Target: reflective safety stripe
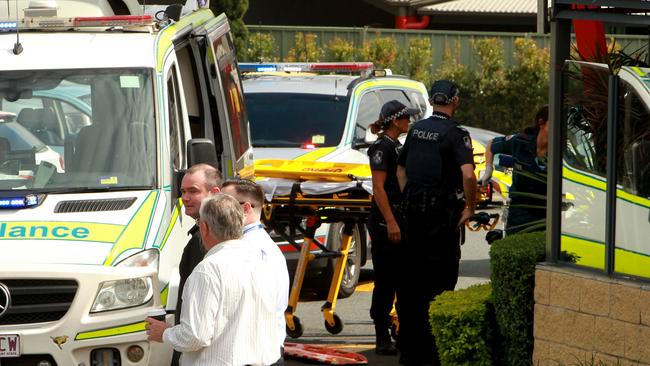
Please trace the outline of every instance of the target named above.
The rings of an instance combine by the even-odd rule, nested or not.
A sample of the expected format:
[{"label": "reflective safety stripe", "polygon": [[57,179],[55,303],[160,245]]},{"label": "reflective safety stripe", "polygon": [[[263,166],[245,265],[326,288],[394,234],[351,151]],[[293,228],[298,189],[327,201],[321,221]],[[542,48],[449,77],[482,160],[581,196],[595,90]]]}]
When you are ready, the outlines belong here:
[{"label": "reflective safety stripe", "polygon": [[[577,259],[576,264],[598,269],[604,270],[605,258],[605,247],[604,243],[566,235],[562,235],[561,240],[561,250],[569,253],[574,253],[581,257]],[[620,248],[615,248],[615,272],[630,275],[646,278],[650,278],[650,256],[645,254],[637,253]]]},{"label": "reflective safety stripe", "polygon": [[[172,42],[178,31],[189,25],[196,25],[205,23],[214,18],[212,11],[205,9],[194,12],[191,16],[183,17],[177,22],[162,30],[158,35],[156,50],[157,71],[162,73],[165,55],[169,50],[173,49],[173,43]],[[221,15],[215,19],[223,17],[225,18],[225,15]]]},{"label": "reflective safety stripe", "polygon": [[171,233],[173,228],[176,224],[178,222],[178,218],[181,210],[181,208],[183,205],[181,200],[179,199],[177,204],[176,204],[168,227],[161,243],[159,247],[159,251],[160,249],[161,253]]},{"label": "reflective safety stripe", "polygon": [[315,161],[334,151],[335,151],[336,147],[328,147],[326,148],[319,148],[317,149],[304,154],[292,160],[301,161]]},{"label": "reflective safety stripe", "polygon": [[[585,186],[597,189],[602,191],[606,191],[606,183],[604,179],[596,178],[574,169],[566,165],[563,168],[563,178]],[[617,198],[645,207],[650,208],[650,199],[634,195],[623,190],[617,188]]]},{"label": "reflective safety stripe", "polygon": [[643,78],[644,77],[646,77],[646,74],[638,67],[631,67],[632,70],[639,76]]},{"label": "reflective safety stripe", "polygon": [[561,238],[561,246],[560,250],[568,253],[569,254],[574,253],[581,257],[577,259],[576,264],[603,270],[605,261],[605,248],[604,243],[602,243],[572,236],[562,235]]},{"label": "reflective safety stripe", "polygon": [[109,253],[104,263],[105,266],[113,265],[115,261],[121,254],[130,249],[142,248],[144,246],[153,212],[154,205],[158,196],[158,191],[151,191],[148,196],[135,214],[122,234]]},{"label": "reflective safety stripe", "polygon": [[650,256],[636,253],[626,250],[617,248],[615,255],[615,272],[646,278],[650,278]]},{"label": "reflective safety stripe", "polygon": [[83,332],[79,333],[75,336],[75,340],[84,340],[107,337],[116,336],[134,333],[141,332],[145,331],[146,322],[142,321],[143,322],[139,322],[121,326],[96,330],[87,332]]},{"label": "reflective safety stripe", "polygon": [[161,299],[161,304],[162,302],[163,307],[166,307],[169,293],[169,284],[166,284],[160,295]]}]

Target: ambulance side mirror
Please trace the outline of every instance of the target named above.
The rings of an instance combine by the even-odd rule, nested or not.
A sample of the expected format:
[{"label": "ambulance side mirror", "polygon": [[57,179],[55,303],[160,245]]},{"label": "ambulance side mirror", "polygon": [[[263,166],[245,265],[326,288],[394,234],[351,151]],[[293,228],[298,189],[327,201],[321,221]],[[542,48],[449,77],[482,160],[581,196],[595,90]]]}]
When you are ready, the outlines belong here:
[{"label": "ambulance side mirror", "polygon": [[210,140],[205,138],[194,138],[196,139],[191,139],[187,142],[187,146],[188,168],[196,164],[203,163],[211,165],[219,169],[219,164],[214,143]]}]

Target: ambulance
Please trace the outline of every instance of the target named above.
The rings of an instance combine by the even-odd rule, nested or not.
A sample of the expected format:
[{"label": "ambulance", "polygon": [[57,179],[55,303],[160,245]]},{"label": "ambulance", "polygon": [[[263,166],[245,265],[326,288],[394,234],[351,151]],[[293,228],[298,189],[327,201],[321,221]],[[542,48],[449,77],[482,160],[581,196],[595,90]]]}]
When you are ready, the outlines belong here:
[{"label": "ambulance", "polygon": [[[617,111],[616,158],[612,160],[607,144],[608,134],[607,121],[608,95],[613,87],[607,81],[611,73],[609,65],[592,62],[566,61],[563,70],[561,125],[566,134],[563,146],[561,225],[560,250],[569,254],[578,265],[600,270],[606,269],[606,257],[607,227],[614,229],[613,238],[614,272],[625,277],[650,278],[650,167],[650,68],[624,66],[616,73],[616,88],[618,93],[613,110]],[[607,219],[608,169],[617,169],[616,180],[611,203],[614,207],[612,222]]]},{"label": "ambulance", "polygon": [[[178,293],[178,263],[194,221],[183,213],[179,190],[182,171],[195,162],[215,163],[227,178],[252,170],[252,154],[248,123],[233,40],[225,15],[214,16],[205,2],[188,1],[185,6],[149,7],[131,0],[119,1],[93,0],[28,2],[19,0],[0,7],[0,111],[16,117],[0,121],[19,125],[41,143],[22,149],[11,133],[0,137],[0,365],[78,366],[85,365],[168,365],[172,354],[168,346],[147,341],[144,319],[149,309],[166,308],[168,322],[172,322]],[[36,158],[45,151],[60,151],[60,167],[49,159]]]}]

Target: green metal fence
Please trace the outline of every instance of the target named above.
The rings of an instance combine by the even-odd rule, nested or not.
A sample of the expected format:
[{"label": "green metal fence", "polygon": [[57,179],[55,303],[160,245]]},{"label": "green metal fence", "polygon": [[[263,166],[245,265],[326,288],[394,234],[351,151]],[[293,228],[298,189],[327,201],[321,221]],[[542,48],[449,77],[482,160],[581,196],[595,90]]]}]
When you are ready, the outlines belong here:
[{"label": "green metal fence", "polygon": [[[475,63],[475,58],[471,48],[471,42],[478,39],[489,38],[502,38],[506,65],[511,65],[514,61],[514,41],[518,38],[529,38],[534,40],[539,47],[548,47],[551,39],[548,35],[533,33],[479,32],[457,31],[415,30],[383,29],[372,28],[320,27],[271,26],[250,25],[247,27],[252,34],[257,32],[271,34],[277,42],[280,60],[285,60],[289,51],[294,45],[295,34],[299,32],[316,34],[319,47],[325,49],[329,41],[337,37],[351,42],[358,48],[368,41],[378,37],[394,37],[400,49],[407,45],[410,38],[429,38],[433,49],[433,68],[435,69],[441,62],[446,49],[459,56],[460,62],[473,70]],[[630,51],[638,49],[648,44],[648,36],[622,35],[616,35],[616,43]],[[358,60],[362,61],[373,61],[371,60]]]}]

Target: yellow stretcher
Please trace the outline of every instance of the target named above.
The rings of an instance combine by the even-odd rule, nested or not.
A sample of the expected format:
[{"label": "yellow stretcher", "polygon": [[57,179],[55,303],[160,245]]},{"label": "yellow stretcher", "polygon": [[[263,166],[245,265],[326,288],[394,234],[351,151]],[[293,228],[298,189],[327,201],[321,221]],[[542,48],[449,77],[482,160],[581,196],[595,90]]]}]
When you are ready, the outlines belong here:
[{"label": "yellow stretcher", "polygon": [[[335,312],[337,298],[343,276],[355,226],[366,221],[370,211],[372,194],[371,173],[368,164],[357,164],[280,160],[257,160],[254,165],[256,182],[262,186],[265,192],[265,202],[262,219],[267,228],[272,229],[300,251],[300,255],[290,293],[288,307],[285,313],[287,333],[291,338],[299,338],[303,333],[303,328],[298,317],[294,315],[297,307],[304,278],[309,262],[317,258],[335,258],[336,262],[326,302],[321,307],[324,319],[325,327],[330,334],[339,334],[343,328],[343,322]],[[316,231],[321,223],[344,222],[340,248],[336,251],[329,249],[315,238]],[[300,245],[294,239],[296,231],[302,234],[304,239]],[[313,253],[309,250],[314,244],[322,251]],[[290,233],[284,236],[287,227]]]}]

